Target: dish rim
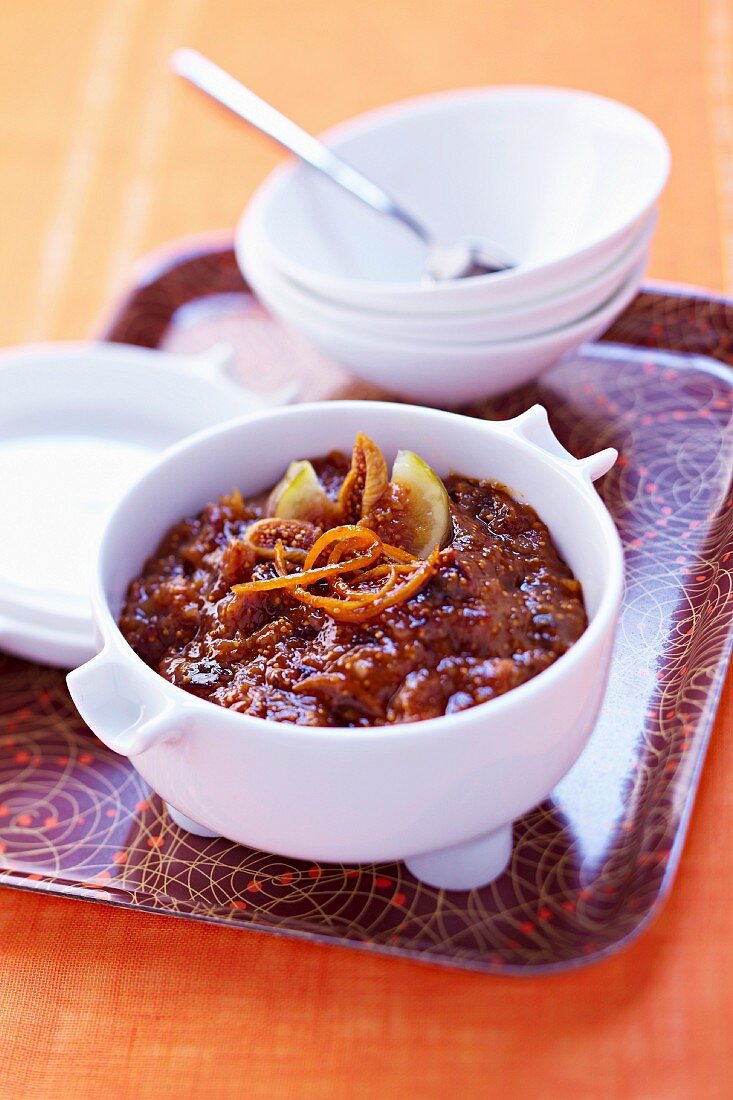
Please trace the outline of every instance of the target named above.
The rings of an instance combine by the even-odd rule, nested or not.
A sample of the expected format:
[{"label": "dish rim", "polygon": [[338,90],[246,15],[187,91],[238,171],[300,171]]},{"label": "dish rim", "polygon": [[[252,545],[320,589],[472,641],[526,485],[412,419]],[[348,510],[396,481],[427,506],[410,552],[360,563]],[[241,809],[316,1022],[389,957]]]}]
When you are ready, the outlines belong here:
[{"label": "dish rim", "polygon": [[[475,339],[470,341],[421,339],[411,336],[404,338],[361,330],[355,333],[352,321],[332,318],[327,320],[318,314],[313,326],[341,341],[349,339],[377,355],[403,355],[412,353],[416,356],[430,356],[435,353],[446,356],[500,355],[504,352],[528,351],[532,352],[541,348],[550,340],[580,336],[595,325],[607,326],[623,308],[628,295],[635,295],[643,279],[649,260],[649,246],[647,246],[618,286],[599,303],[574,319],[529,335],[495,339]],[[291,297],[286,308],[280,308],[283,315],[307,310],[311,303],[299,302],[294,306]],[[266,294],[272,300],[281,299],[280,286],[272,294],[270,285]],[[268,271],[266,278],[270,278],[273,273]]]}]

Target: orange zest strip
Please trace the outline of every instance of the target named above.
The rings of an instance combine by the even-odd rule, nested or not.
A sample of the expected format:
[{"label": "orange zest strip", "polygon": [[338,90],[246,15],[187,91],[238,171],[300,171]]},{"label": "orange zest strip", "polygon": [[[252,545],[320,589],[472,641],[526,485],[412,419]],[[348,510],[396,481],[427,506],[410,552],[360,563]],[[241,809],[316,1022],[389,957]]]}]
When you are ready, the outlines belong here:
[{"label": "orange zest strip", "polygon": [[352,622],[366,621],[377,616],[390,607],[403,603],[418,592],[423,586],[435,573],[437,566],[437,553],[434,560],[430,559],[423,561],[409,580],[384,596],[376,599],[373,603],[367,604],[361,609],[353,610],[347,609],[342,616],[336,615],[341,621]]},{"label": "orange zest strip", "polygon": [[299,586],[293,590],[293,595],[300,602],[323,609],[337,621],[356,623],[367,621],[377,616],[390,607],[405,601],[417,592],[437,570],[438,551],[436,549],[427,560],[422,561],[408,581],[384,595],[377,593],[363,593],[358,599],[354,597],[342,600],[309,592]]},{"label": "orange zest strip", "polygon": [[328,563],[333,564],[342,560],[347,553],[359,549],[359,543],[355,543],[351,538],[345,538],[336,543],[329,554]]},{"label": "orange zest strip", "polygon": [[399,562],[409,564],[416,564],[423,560],[410,553],[400,548],[384,542],[382,546],[384,552],[390,557]]},{"label": "orange zest strip", "polygon": [[399,567],[385,562],[364,570],[357,579],[361,583],[370,583],[374,580],[380,579],[392,571],[398,574],[403,567]]},{"label": "orange zest strip", "polygon": [[288,575],[289,571],[284,545],[282,540],[278,540],[274,550],[274,559],[276,570],[280,576],[284,576]]},{"label": "orange zest strip", "polygon": [[326,611],[339,621],[344,611],[357,611],[367,606],[362,598],[341,599],[312,592],[300,586],[296,586],[292,593],[297,601]]},{"label": "orange zest strip", "polygon": [[333,590],[350,599],[357,599],[361,600],[367,597],[377,599],[392,589],[397,582],[398,573],[394,566],[378,566],[357,578],[361,583],[379,579],[380,576],[386,576],[386,580],[379,588],[370,590],[359,589],[348,585],[344,579],[340,577],[333,582]]},{"label": "orange zest strip", "polygon": [[[382,551],[385,556],[402,565],[417,565],[422,559],[418,558],[414,555],[400,548],[387,543],[382,542]],[[332,550],[328,560],[330,564],[341,560],[346,552],[354,547],[351,538],[339,541]],[[370,530],[367,528],[361,528],[361,530]]]},{"label": "orange zest strip", "polygon": [[[306,557],[303,571],[298,573],[282,572],[278,565],[278,576],[258,581],[252,581],[233,586],[232,591],[237,595],[286,588],[292,588],[298,585],[308,585],[371,565],[380,558],[382,546],[381,540],[372,532],[345,525],[326,532],[316,542]],[[367,545],[365,552],[344,561],[316,568],[310,568],[318,559],[325,548],[333,542],[340,539]],[[284,556],[284,547],[280,555],[281,564]]]},{"label": "orange zest strip", "polygon": [[303,569],[309,570],[313,567],[325,549],[332,544],[348,542],[363,546],[369,546],[376,551],[374,560],[380,556],[382,545],[381,541],[377,535],[369,529],[347,524],[335,527],[323,533],[316,541],[306,556]]},{"label": "orange zest strip", "polygon": [[320,568],[305,570],[299,573],[280,575],[260,581],[255,581],[234,585],[231,590],[236,594],[245,594],[249,592],[267,591],[282,588],[291,588],[303,584],[309,585],[328,578],[338,576],[345,572],[355,571],[374,562],[376,555],[363,555],[338,564],[325,566]]},{"label": "orange zest strip", "polygon": [[[425,561],[397,547],[383,543],[380,537],[368,528],[345,524],[322,533],[305,556],[302,571],[291,573],[283,542],[279,539],[274,548],[274,563],[277,575],[261,581],[253,581],[233,586],[232,591],[239,594],[285,589],[300,603],[326,611],[335,621],[356,623],[370,620],[388,608],[404,602],[417,592],[436,571],[439,552],[437,548]],[[310,586],[326,580],[330,588],[330,595],[310,590]],[[348,584],[343,575],[355,573],[354,584]],[[327,564],[319,566],[318,562],[327,551]],[[378,581],[384,582],[377,587],[362,587]]]}]

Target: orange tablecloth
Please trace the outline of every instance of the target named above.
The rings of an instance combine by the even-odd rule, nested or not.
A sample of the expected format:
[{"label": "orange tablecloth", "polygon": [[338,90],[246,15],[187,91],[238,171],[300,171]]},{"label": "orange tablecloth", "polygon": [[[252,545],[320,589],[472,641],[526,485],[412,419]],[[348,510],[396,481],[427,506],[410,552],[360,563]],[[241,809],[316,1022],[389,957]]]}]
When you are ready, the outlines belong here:
[{"label": "orange tablecloth", "polygon": [[[563,83],[609,94],[645,110],[667,132],[675,160],[654,252],[653,276],[733,290],[733,10],[727,0],[621,0],[605,4],[574,0],[195,0],[5,1],[0,38],[1,234],[0,342],[82,336],[137,256],[178,235],[232,224],[252,189],[279,157],[268,145],[219,116],[167,76],[165,61],[170,49],[185,42],[209,52],[315,130],[362,109],[407,95],[458,85],[510,82]],[[733,718],[730,686],[722,705],[679,878],[660,920],[626,952],[592,968],[549,979],[501,979],[423,968],[414,964],[66,901],[0,890],[0,1016],[6,1097],[155,1097],[569,1096],[675,1098],[728,1096],[733,1010],[733,952],[730,947],[733,867],[733,746],[724,736]]]}]

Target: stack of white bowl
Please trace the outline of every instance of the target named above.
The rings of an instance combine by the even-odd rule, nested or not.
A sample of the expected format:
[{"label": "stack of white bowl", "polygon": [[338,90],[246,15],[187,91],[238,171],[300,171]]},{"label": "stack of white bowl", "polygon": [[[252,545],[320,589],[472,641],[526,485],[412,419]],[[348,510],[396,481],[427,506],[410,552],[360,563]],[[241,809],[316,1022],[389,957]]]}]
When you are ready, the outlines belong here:
[{"label": "stack of white bowl", "polygon": [[629,107],[595,95],[560,89],[509,87],[452,92],[405,102],[357,118],[328,133],[324,139],[343,158],[382,185],[445,243],[475,240],[495,242],[518,263],[506,272],[441,283],[428,281],[423,274],[423,248],[400,224],[375,213],[303,164],[287,163],[262,184],[243,216],[237,232],[237,254],[246,279],[273,314],[363,378],[414,400],[451,404],[487,397],[527,382],[566,353],[603,332],[634,297],[646,268],[658,201],[669,171],[669,149],[652,122]]}]

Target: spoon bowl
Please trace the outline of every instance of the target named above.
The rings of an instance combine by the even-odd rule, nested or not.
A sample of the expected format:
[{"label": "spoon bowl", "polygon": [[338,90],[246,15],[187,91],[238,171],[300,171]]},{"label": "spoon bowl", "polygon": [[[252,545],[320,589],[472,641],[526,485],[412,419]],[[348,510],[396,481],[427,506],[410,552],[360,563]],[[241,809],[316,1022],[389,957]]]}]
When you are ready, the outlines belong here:
[{"label": "spoon bowl", "polygon": [[428,246],[424,261],[425,272],[428,279],[438,282],[477,277],[509,269],[514,265],[511,259],[498,246],[475,243],[444,245],[435,243]]}]

